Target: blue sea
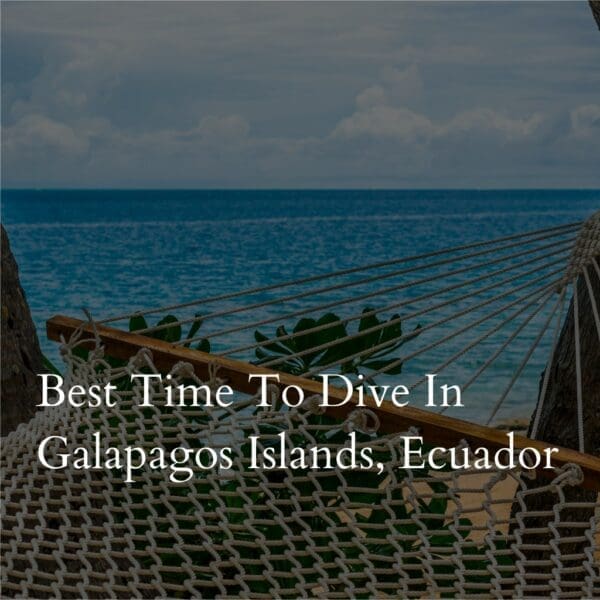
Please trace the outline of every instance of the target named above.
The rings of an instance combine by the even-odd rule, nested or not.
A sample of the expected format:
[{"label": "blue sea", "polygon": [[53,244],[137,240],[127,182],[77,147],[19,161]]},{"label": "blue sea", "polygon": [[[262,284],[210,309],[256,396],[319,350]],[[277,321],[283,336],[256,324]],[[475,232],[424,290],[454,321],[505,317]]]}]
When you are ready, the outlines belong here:
[{"label": "blue sea", "polygon": [[[56,346],[45,338],[44,320],[57,313],[83,317],[82,307],[87,307],[96,320],[145,307],[162,306],[347,268],[584,219],[600,207],[600,191],[555,190],[479,191],[470,190],[422,191],[314,190],[286,191],[138,190],[3,190],[2,195],[2,220],[7,230],[44,352],[54,361],[60,361]],[[519,417],[532,411],[542,362],[538,360],[525,380],[528,401],[515,400],[506,415]],[[482,415],[484,400],[472,407],[473,419]],[[229,307],[242,299],[227,301]]]}]

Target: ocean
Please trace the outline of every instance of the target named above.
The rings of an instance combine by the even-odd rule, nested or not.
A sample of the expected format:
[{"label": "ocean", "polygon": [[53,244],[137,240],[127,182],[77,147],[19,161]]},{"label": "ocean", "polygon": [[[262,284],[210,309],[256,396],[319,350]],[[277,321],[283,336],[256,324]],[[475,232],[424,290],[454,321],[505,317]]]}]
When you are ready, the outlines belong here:
[{"label": "ocean", "polygon": [[[332,190],[270,191],[156,190],[2,190],[2,214],[44,352],[53,361],[60,362],[57,347],[45,338],[44,320],[57,313],[81,317],[83,306],[97,319],[152,306],[161,306],[351,267],[580,220],[600,208],[600,191],[552,190],[478,191],[474,190],[406,191]],[[531,412],[541,364],[535,364],[529,376],[531,402],[513,406],[511,414]],[[473,408],[474,419],[481,415],[483,409]]]}]

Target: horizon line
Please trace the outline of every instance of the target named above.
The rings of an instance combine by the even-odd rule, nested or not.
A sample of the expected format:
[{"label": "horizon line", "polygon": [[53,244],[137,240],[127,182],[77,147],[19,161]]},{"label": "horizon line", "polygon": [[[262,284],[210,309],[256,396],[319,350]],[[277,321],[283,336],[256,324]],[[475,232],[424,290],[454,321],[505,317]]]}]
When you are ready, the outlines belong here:
[{"label": "horizon line", "polygon": [[495,191],[600,191],[600,184],[596,187],[476,187],[320,187],[192,187],[0,187],[0,192],[29,191],[39,192],[56,191],[172,191],[180,192],[191,191],[235,192],[296,192],[300,191],[309,192],[337,191],[378,192],[400,192],[417,191],[421,192],[454,191],[482,192]]}]

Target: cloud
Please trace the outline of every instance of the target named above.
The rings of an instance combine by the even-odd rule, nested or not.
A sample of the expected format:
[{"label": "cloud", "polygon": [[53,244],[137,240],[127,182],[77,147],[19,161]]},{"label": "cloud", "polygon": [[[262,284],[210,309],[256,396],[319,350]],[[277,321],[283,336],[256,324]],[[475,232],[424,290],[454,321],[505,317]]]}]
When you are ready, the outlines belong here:
[{"label": "cloud", "polygon": [[371,85],[359,93],[356,98],[356,105],[358,109],[366,109],[380,105],[399,105],[411,106],[423,96],[423,84],[418,67],[413,64],[402,70],[388,65],[382,69],[382,83]]},{"label": "cloud", "polygon": [[422,98],[424,86],[419,68],[416,64],[412,64],[403,69],[387,66],[383,69],[382,76],[383,81],[387,89],[387,94],[391,101],[397,104],[409,104]]},{"label": "cloud", "polygon": [[376,105],[357,111],[351,116],[342,120],[335,128],[332,135],[339,138],[354,138],[364,136],[376,138],[396,138],[406,143],[417,143],[430,139],[436,129],[429,119],[402,107],[392,107],[384,105]]},{"label": "cloud", "polygon": [[[381,81],[368,87],[357,94],[355,102],[357,110],[350,116],[342,119],[337,125],[332,133],[332,137],[346,139],[364,137],[387,139],[395,139],[403,143],[431,143],[440,138],[452,138],[457,144],[468,138],[496,138],[507,141],[522,140],[535,137],[541,130],[544,119],[543,114],[537,113],[524,117],[512,117],[493,109],[485,107],[478,107],[460,112],[446,121],[436,121],[423,114],[410,109],[406,104],[421,96],[423,86],[418,67],[411,65],[403,70],[388,65],[383,69]],[[589,106],[572,113],[571,119],[579,124],[580,128],[587,127],[587,121],[596,118],[595,106]]]},{"label": "cloud", "polygon": [[372,85],[358,94],[356,98],[356,105],[359,110],[367,110],[375,106],[384,105],[388,103],[388,96],[386,91],[382,85]]},{"label": "cloud", "polygon": [[474,186],[565,185],[577,178],[578,185],[600,185],[594,161],[598,150],[600,110],[597,100],[600,71],[599,46],[587,6],[553,3],[545,7],[545,27],[539,28],[539,9],[526,3],[496,4],[447,3],[221,4],[199,3],[168,4],[8,3],[3,20],[2,160],[5,185],[310,187],[321,186]]},{"label": "cloud", "polygon": [[471,135],[482,137],[494,136],[507,141],[524,140],[535,137],[541,130],[544,118],[541,114],[537,113],[527,117],[511,117],[488,108],[476,108],[459,114],[452,118],[447,125],[440,128],[439,135],[455,136],[459,138]]},{"label": "cloud", "polygon": [[597,140],[600,135],[600,105],[594,104],[581,106],[571,111],[570,116],[571,128],[574,136],[583,138],[590,137],[595,137]]},{"label": "cloud", "polygon": [[38,114],[31,114],[21,118],[13,125],[4,129],[3,139],[4,151],[10,154],[55,153],[68,157],[80,157],[88,152],[90,145],[86,135],[64,123],[58,122]]},{"label": "cloud", "polygon": [[[252,136],[250,125],[241,115],[206,116],[190,129],[164,129],[147,132],[125,132],[102,120],[81,121],[76,128],[37,115],[24,117],[4,133],[5,166],[17,180],[30,181],[32,170],[44,181],[64,186],[64,174],[70,166],[70,182],[74,170],[81,184],[104,186],[107,172],[115,186],[130,186],[141,180],[152,186],[172,185],[173,181],[184,187],[196,185],[221,186],[231,181],[250,187],[273,186],[338,186],[341,179],[349,186],[415,184],[434,186],[439,182],[452,182],[456,185],[472,178],[471,170],[476,164],[479,175],[501,187],[504,180],[519,171],[525,181],[525,170],[538,173],[537,158],[548,130],[554,128],[549,118],[534,114],[527,117],[509,117],[487,108],[474,109],[437,122],[408,109],[384,104],[365,105],[341,120],[325,136],[300,138]],[[585,106],[570,111],[575,125],[556,137],[545,151],[546,159],[558,163],[575,161],[577,172],[593,176],[593,157],[585,153],[590,143],[598,145],[597,138],[589,136],[598,114]],[[588,146],[581,144],[581,135],[589,139]],[[537,178],[537,185],[549,181]],[[562,121],[563,115],[553,117]]]}]

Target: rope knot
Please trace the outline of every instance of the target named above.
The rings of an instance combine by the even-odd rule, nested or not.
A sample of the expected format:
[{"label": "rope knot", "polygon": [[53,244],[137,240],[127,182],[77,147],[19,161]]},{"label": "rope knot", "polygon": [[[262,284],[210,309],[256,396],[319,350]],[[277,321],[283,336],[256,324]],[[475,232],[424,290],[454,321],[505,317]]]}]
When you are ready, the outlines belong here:
[{"label": "rope knot", "polygon": [[568,282],[580,275],[586,266],[591,264],[593,259],[600,254],[600,211],[597,211],[586,221],[582,225],[571,253],[565,276],[565,282]]},{"label": "rope knot", "polygon": [[356,431],[369,434],[377,432],[380,426],[380,421],[377,415],[370,409],[361,408],[351,411],[343,425],[343,430],[349,433]]},{"label": "rope knot", "polygon": [[147,348],[142,348],[130,359],[129,366],[134,370],[147,366],[153,363],[153,356],[151,351]]},{"label": "rope knot", "polygon": [[322,404],[323,397],[319,395],[312,395],[305,400],[302,406],[305,408],[308,413],[315,415],[321,415],[325,413],[325,408]]},{"label": "rope knot", "polygon": [[171,370],[171,375],[179,378],[185,379],[189,379],[194,377],[195,373],[193,365],[191,363],[183,361],[179,361],[173,366]]},{"label": "rope knot", "polygon": [[583,482],[584,478],[583,472],[580,466],[573,463],[567,463],[559,468],[559,472],[558,479],[566,485],[571,486],[578,486]]},{"label": "rope knot", "polygon": [[216,384],[221,380],[217,376],[218,371],[220,367],[216,362],[217,361],[212,360],[207,364],[208,372],[208,382],[211,386]]}]

